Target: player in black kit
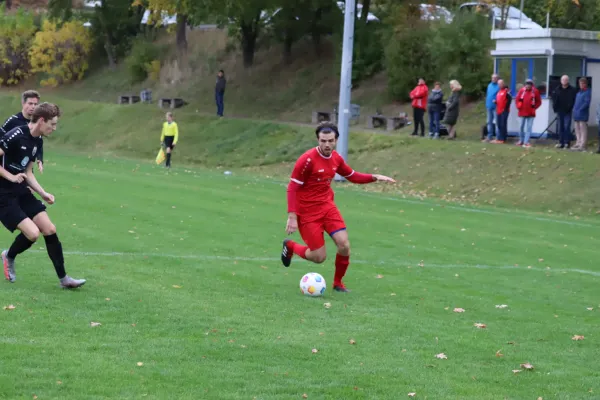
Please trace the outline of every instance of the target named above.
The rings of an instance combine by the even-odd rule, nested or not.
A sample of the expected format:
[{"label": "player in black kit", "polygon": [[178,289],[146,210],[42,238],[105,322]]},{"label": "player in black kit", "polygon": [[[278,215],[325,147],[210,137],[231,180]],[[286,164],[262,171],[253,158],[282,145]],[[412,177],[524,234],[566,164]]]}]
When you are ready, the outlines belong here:
[{"label": "player in black kit", "polygon": [[[4,135],[11,130],[17,127],[27,125],[31,119],[31,115],[38,104],[39,104],[40,96],[38,92],[34,90],[27,90],[21,94],[22,111],[9,117],[0,128],[0,136]],[[36,159],[39,171],[43,173],[43,149],[39,147]]]},{"label": "player in black kit", "polygon": [[2,162],[0,169],[0,222],[11,232],[17,230],[21,232],[15,239],[10,248],[2,253],[3,268],[6,279],[13,283],[16,279],[15,270],[15,258],[33,245],[39,237],[41,232],[44,237],[48,254],[54,266],[62,288],[78,288],[85,284],[85,280],[74,279],[68,276],[65,271],[62,246],[57,236],[55,227],[47,215],[45,205],[32,194],[28,186],[49,204],[54,204],[54,196],[46,192],[41,186],[33,174],[33,164],[39,151],[43,145],[42,136],[48,136],[56,129],[60,111],[56,105],[48,103],[42,103],[35,108],[31,117],[31,122],[26,125],[12,129],[0,139],[0,155]]}]

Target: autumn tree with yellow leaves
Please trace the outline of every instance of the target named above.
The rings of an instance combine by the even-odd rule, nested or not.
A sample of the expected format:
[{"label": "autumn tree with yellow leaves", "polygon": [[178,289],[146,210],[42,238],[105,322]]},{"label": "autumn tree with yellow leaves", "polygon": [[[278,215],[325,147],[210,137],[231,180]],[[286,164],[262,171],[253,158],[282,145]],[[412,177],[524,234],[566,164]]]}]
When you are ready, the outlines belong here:
[{"label": "autumn tree with yellow leaves", "polygon": [[43,24],[42,29],[36,33],[30,52],[30,60],[32,67],[32,72],[43,73],[47,77],[40,82],[44,86],[53,86],[82,79],[89,66],[88,62],[93,42],[89,31],[77,21],[70,21],[63,24],[59,27],[56,23],[46,20]]},{"label": "autumn tree with yellow leaves", "polygon": [[13,85],[17,84],[22,80],[28,77],[30,73],[29,51],[36,29],[32,15],[21,10],[15,14],[9,16],[5,14],[3,9],[0,6],[0,85]]}]

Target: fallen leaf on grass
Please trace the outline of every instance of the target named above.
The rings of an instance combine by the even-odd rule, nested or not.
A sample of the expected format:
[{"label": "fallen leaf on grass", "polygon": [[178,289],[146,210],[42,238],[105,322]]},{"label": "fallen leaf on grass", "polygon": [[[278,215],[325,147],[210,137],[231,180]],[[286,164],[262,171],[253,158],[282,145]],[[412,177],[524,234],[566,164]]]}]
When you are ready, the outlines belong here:
[{"label": "fallen leaf on grass", "polygon": [[90,326],[93,327],[101,326],[102,324],[98,322],[90,322]]},{"label": "fallen leaf on grass", "polygon": [[17,308],[14,305],[10,304],[11,305],[5,306],[2,308],[5,310],[13,310]]},{"label": "fallen leaf on grass", "polygon": [[260,268],[265,270],[269,268],[268,267],[264,266],[261,265]]},{"label": "fallen leaf on grass", "polygon": [[497,351],[495,355],[497,356],[495,357],[501,357],[505,356],[501,353],[501,349]]},{"label": "fallen leaf on grass", "polygon": [[450,307],[445,307],[444,310],[448,310],[449,308]]},{"label": "fallen leaf on grass", "polygon": [[105,298],[106,301],[110,301],[112,299],[108,298]]},{"label": "fallen leaf on grass", "polygon": [[59,380],[57,382],[58,385],[62,385],[63,382]]},{"label": "fallen leaf on grass", "polygon": [[453,312],[460,313],[462,313],[466,311],[465,309],[461,308],[455,308],[454,307]]},{"label": "fallen leaf on grass", "polygon": [[584,340],[584,336],[582,335],[574,335],[572,338],[572,340],[577,341]]},{"label": "fallen leaf on grass", "polygon": [[414,397],[416,396],[416,392],[410,392],[412,393],[408,393],[408,397]]},{"label": "fallen leaf on grass", "polygon": [[139,367],[143,366],[143,362],[137,362],[137,366]]},{"label": "fallen leaf on grass", "polygon": [[543,258],[539,258],[538,260],[539,262],[543,262],[545,260]]},{"label": "fallen leaf on grass", "polygon": [[302,398],[306,399],[307,398],[308,398],[307,394],[306,393],[302,395]]},{"label": "fallen leaf on grass", "polygon": [[587,309],[588,311],[592,311],[593,309],[593,307],[588,307]]},{"label": "fallen leaf on grass", "polygon": [[527,370],[533,370],[534,368],[534,366],[532,364],[528,363],[522,363],[524,364],[520,364],[520,367]]},{"label": "fallen leaf on grass", "polygon": [[247,346],[245,345],[240,345],[241,348],[247,348]]},{"label": "fallen leaf on grass", "polygon": [[353,345],[357,343],[356,342],[354,339],[350,339],[349,342],[349,344]]},{"label": "fallen leaf on grass", "polygon": [[178,289],[183,287],[179,285],[172,285],[172,287]]},{"label": "fallen leaf on grass", "polygon": [[521,372],[521,370],[512,370],[513,373],[516,374]]},{"label": "fallen leaf on grass", "polygon": [[378,279],[384,278],[383,277],[383,275],[379,274],[375,277]]},{"label": "fallen leaf on grass", "polygon": [[473,325],[479,329],[485,329],[487,327],[486,324],[480,323],[476,323]]},{"label": "fallen leaf on grass", "polygon": [[323,304],[326,309],[332,308],[331,307],[331,303],[327,302]]},{"label": "fallen leaf on grass", "polygon": [[393,296],[396,296],[396,293],[392,293],[389,295]]},{"label": "fallen leaf on grass", "polygon": [[317,353],[319,351],[315,348],[313,348],[312,351],[313,354]]},{"label": "fallen leaf on grass", "polygon": [[440,354],[436,354],[435,357],[439,359],[447,359],[448,357],[443,353],[438,353]]},{"label": "fallen leaf on grass", "polygon": [[132,230],[127,231],[132,234],[133,234],[136,232]]},{"label": "fallen leaf on grass", "polygon": [[499,309],[507,308],[508,306],[504,304],[500,304],[502,305],[496,305],[495,307]]}]

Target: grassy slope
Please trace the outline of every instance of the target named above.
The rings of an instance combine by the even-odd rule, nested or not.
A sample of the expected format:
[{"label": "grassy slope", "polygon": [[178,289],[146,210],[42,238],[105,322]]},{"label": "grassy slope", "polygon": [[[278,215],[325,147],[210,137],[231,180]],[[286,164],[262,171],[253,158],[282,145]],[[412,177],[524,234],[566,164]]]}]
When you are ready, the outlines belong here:
[{"label": "grassy slope", "polygon": [[[446,142],[410,138],[404,133],[393,136],[357,133],[350,140],[350,161],[355,168],[367,171],[379,171],[394,175],[400,183],[390,188],[371,186],[365,190],[386,190],[395,196],[400,195],[441,198],[461,202],[470,202],[546,212],[572,213],[577,215],[594,214],[600,209],[600,186],[598,182],[597,156],[592,154],[575,154],[540,148],[528,151],[510,146],[496,147],[468,141]],[[249,168],[258,174],[285,177],[290,171],[290,163],[306,149],[314,144],[314,136],[309,128],[257,121],[218,119],[198,115],[189,108],[177,112],[182,138],[175,157],[176,162],[210,167]],[[158,149],[162,112],[154,106],[135,105],[129,106],[66,100],[49,96],[47,100],[57,101],[64,108],[65,116],[60,123],[60,129],[48,143],[49,148],[60,146],[91,154],[109,154],[153,160]],[[12,97],[0,96],[0,109],[18,109],[17,101]]]}]

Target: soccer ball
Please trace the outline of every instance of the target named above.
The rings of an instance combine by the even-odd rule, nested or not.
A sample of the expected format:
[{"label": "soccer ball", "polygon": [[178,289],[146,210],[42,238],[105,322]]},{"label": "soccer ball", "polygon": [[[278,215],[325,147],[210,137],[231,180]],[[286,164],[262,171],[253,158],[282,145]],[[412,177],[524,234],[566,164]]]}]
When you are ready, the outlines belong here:
[{"label": "soccer ball", "polygon": [[304,275],[300,281],[300,288],[302,293],[308,296],[316,297],[323,295],[326,289],[326,284],[325,280],[321,274],[313,272],[311,272]]}]

